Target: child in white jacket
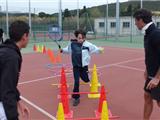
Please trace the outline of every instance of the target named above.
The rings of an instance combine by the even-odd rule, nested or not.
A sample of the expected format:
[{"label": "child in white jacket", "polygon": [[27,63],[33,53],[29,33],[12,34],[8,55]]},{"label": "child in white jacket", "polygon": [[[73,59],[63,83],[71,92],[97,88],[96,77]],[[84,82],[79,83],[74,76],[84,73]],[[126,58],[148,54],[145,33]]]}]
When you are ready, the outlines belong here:
[{"label": "child in white jacket", "polygon": [[[89,42],[85,40],[86,36],[86,32],[85,32],[82,30],[76,30],[74,33],[76,39],[72,39],[68,46],[62,49],[61,50],[62,53],[70,53],[71,55],[73,68],[74,80],[74,85],[73,92],[79,92],[79,78],[81,78],[84,82],[88,82],[90,81],[88,75],[88,66],[90,62],[90,54],[93,53],[102,53],[104,49],[100,47],[98,47]],[[74,94],[72,95],[73,101],[73,106],[77,106],[80,102],[80,95],[78,94]]]}]

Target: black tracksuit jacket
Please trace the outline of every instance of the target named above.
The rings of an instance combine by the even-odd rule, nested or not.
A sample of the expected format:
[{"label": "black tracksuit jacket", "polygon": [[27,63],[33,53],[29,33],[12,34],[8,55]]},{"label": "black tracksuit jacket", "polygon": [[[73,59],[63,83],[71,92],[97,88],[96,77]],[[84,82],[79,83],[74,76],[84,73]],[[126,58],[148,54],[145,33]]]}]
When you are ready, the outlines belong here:
[{"label": "black tracksuit jacket", "polygon": [[154,24],[151,24],[147,30],[146,29],[146,33],[144,37],[144,41],[145,55],[145,60],[146,68],[148,75],[148,76],[155,77],[155,76],[157,72],[160,67],[160,29],[157,29]]},{"label": "black tracksuit jacket", "polygon": [[2,44],[0,46],[0,100],[3,104],[6,115],[8,120],[18,120],[18,116],[17,103],[20,99],[20,94],[17,88],[17,87],[19,76],[20,71],[21,67],[22,59],[21,54],[19,49],[16,45],[12,40],[7,40]]}]

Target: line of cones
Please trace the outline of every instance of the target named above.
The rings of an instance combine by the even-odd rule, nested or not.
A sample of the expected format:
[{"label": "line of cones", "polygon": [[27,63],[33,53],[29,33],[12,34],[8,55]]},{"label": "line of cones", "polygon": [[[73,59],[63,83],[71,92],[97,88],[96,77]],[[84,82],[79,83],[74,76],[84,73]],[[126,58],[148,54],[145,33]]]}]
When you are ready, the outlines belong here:
[{"label": "line of cones", "polygon": [[54,54],[54,50],[53,52],[52,50],[48,48],[48,51],[47,48],[46,49],[45,45],[35,45],[34,43],[33,47],[33,51],[36,52],[43,53],[44,54],[48,54],[48,57],[52,64],[61,63],[62,61],[62,57],[60,51],[57,52],[57,55]]},{"label": "line of cones", "polygon": [[[66,80],[66,76],[65,72],[64,67],[62,67],[61,72],[60,88],[60,97],[59,97],[61,102],[63,106],[64,112],[64,117],[67,118],[73,118],[73,111],[70,110],[69,103],[69,96],[67,88]],[[57,119],[58,120],[58,116]],[[61,120],[60,118],[59,120]]]},{"label": "line of cones", "polygon": [[60,54],[59,50],[56,56],[53,51],[50,49],[48,49],[47,52],[49,58],[52,64],[61,63],[62,61],[61,52]]},{"label": "line of cones", "polygon": [[46,53],[46,49],[45,45],[35,45],[34,43],[33,48],[34,53],[35,52],[39,52],[45,54]]},{"label": "line of cones", "polygon": [[101,118],[101,120],[117,119],[120,117],[118,116],[116,116],[112,115],[111,111],[108,107],[107,99],[106,98],[106,93],[104,85],[103,87],[102,85],[100,95],[98,108],[95,112],[96,118]]},{"label": "line of cones", "polygon": [[[69,119],[73,118],[73,111],[70,110],[69,105],[69,94],[67,89],[67,85],[65,71],[63,67],[62,66],[61,72],[60,89],[60,101],[57,113],[57,120],[64,120],[65,118],[69,118]],[[92,119],[96,119],[105,120],[113,119],[117,119],[120,117],[116,116],[113,116],[110,110],[109,108],[108,110],[108,106],[106,98],[106,94],[105,87],[103,86],[101,86],[101,88],[99,96],[99,103],[98,108],[95,112],[95,118]],[[94,74],[96,74],[95,70],[96,72],[96,67],[94,64],[94,67],[92,75],[92,79],[93,81],[91,83],[91,87],[96,87],[96,89],[91,88],[90,94],[88,95],[97,95],[97,93],[95,94],[94,92],[98,92],[98,86],[100,86],[100,84],[99,84],[97,76]],[[93,96],[93,98],[95,98],[98,96]],[[91,118],[86,118],[86,120],[88,120]],[[78,94],[77,92],[76,94]],[[92,96],[91,97],[92,99]]]}]

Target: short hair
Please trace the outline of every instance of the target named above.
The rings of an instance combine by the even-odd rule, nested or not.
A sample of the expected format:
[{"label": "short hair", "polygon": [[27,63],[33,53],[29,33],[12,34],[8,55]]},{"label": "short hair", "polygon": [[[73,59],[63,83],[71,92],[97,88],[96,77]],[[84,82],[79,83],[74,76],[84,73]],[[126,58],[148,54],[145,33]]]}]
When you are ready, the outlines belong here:
[{"label": "short hair", "polygon": [[9,35],[10,39],[16,42],[20,41],[22,37],[26,32],[27,36],[29,34],[29,30],[30,28],[28,24],[26,22],[18,20],[19,21],[15,21],[12,23],[11,24],[9,28]]},{"label": "short hair", "polygon": [[80,34],[84,37],[82,38],[86,38],[86,32],[84,30],[80,29],[78,31],[77,29],[74,33],[75,37],[78,37],[78,34]]},{"label": "short hair", "polygon": [[145,24],[146,24],[152,21],[152,13],[149,11],[145,9],[141,9],[137,10],[134,14],[133,17],[138,20],[142,19]]}]

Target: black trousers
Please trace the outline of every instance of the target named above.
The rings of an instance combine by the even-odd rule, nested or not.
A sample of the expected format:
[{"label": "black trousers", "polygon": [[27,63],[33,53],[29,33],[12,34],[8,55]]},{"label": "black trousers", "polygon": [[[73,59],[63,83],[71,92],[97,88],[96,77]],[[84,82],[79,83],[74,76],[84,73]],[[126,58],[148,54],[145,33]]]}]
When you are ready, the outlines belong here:
[{"label": "black trousers", "polygon": [[[86,67],[73,67],[74,81],[74,85],[73,92],[79,92],[79,81],[80,77],[84,82],[89,82],[90,81],[88,75],[88,66],[84,66]],[[74,94],[73,93],[72,98],[77,99],[80,97],[80,94]]]}]

